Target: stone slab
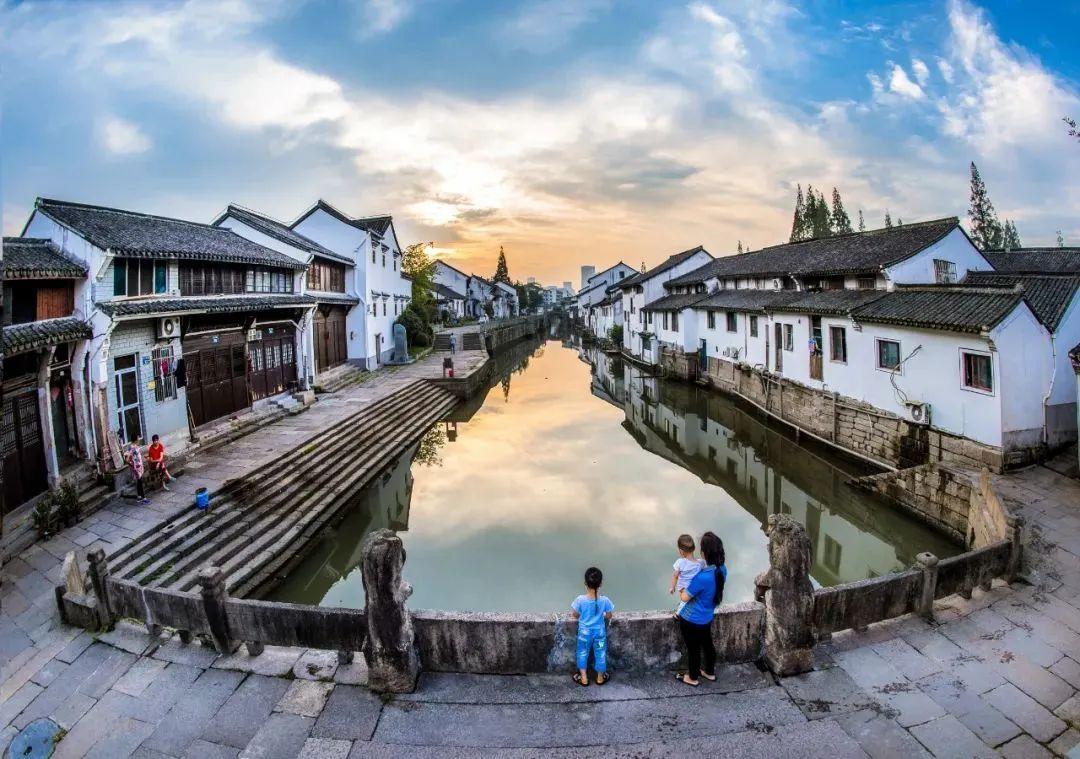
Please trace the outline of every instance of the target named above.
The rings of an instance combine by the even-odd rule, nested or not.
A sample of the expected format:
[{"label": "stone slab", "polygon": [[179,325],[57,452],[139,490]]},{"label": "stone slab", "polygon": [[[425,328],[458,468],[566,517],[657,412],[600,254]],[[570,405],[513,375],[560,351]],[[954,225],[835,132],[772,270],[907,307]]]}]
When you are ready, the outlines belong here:
[{"label": "stone slab", "polygon": [[323,738],[309,738],[305,743],[297,759],[347,759],[352,748],[352,742],[345,740],[339,740]]},{"label": "stone slab", "polygon": [[384,708],[373,738],[376,742],[428,745],[448,745],[478,747],[552,747],[615,744],[710,736],[750,729],[772,731],[781,725],[805,722],[804,718],[780,687],[700,697],[689,710],[682,699],[668,699],[560,704],[492,704],[475,705],[392,702]]},{"label": "stone slab", "polygon": [[216,668],[229,669],[271,677],[281,677],[291,673],[304,650],[299,648],[271,646],[265,646],[263,653],[257,656],[250,656],[247,652],[246,647],[242,646],[234,654],[222,656],[215,660],[212,666]]},{"label": "stone slab", "polygon": [[911,734],[936,757],[963,757],[967,759],[992,759],[998,755],[967,728],[954,715],[946,715],[935,720],[915,726],[910,729]]},{"label": "stone slab", "polygon": [[312,737],[348,740],[370,741],[378,722],[383,706],[379,697],[362,687],[347,685],[337,685],[334,689],[321,712],[312,731]]},{"label": "stone slab", "polygon": [[880,703],[859,687],[845,670],[839,667],[833,667],[828,669],[809,672],[804,674],[781,679],[780,684],[788,693],[807,719],[814,720],[864,710],[871,708],[881,712]]},{"label": "stone slab", "polygon": [[152,654],[153,658],[165,661],[203,668],[208,668],[220,657],[213,648],[207,647],[195,642],[187,644],[182,643],[176,635],[164,640]]},{"label": "stone slab", "polygon": [[1053,754],[1035,741],[1029,735],[1022,735],[997,749],[1001,756],[1007,759],[1053,759]]},{"label": "stone slab", "polygon": [[115,721],[110,727],[108,734],[102,737],[85,755],[86,759],[128,759],[150,733],[153,729],[152,725],[129,717],[125,717]]},{"label": "stone slab", "polygon": [[139,658],[116,682],[112,687],[117,691],[133,696],[139,696],[167,666],[167,662],[157,660],[149,658]]},{"label": "stone slab", "polygon": [[202,672],[192,686],[192,697],[180,699],[160,722],[145,742],[145,746],[169,755],[182,756],[200,736],[221,707],[238,687],[243,679],[243,674],[235,672],[211,669]]},{"label": "stone slab", "polygon": [[983,695],[985,700],[1004,714],[1026,732],[1042,743],[1051,741],[1068,727],[1065,723],[1029,696],[1011,684],[1006,684]]},{"label": "stone slab", "polygon": [[237,759],[240,750],[230,746],[208,742],[200,739],[193,742],[186,753],[183,755],[183,759]]},{"label": "stone slab", "polygon": [[1075,750],[1077,746],[1080,746],[1080,731],[1074,728],[1070,728],[1059,736],[1049,744],[1049,747],[1055,754],[1064,756]]},{"label": "stone slab", "polygon": [[299,679],[291,682],[287,690],[275,707],[275,711],[310,717],[317,717],[321,712],[330,694],[331,690],[335,687],[333,683]]},{"label": "stone slab", "polygon": [[307,741],[311,729],[315,722],[313,718],[279,712],[272,714],[259,728],[255,735],[240,754],[240,759],[295,759]]},{"label": "stone slab", "polygon": [[293,675],[299,679],[330,681],[335,679],[335,674],[339,666],[336,652],[311,649],[304,652],[299,658],[293,667]]},{"label": "stone slab", "polygon": [[899,726],[895,720],[874,710],[866,709],[837,716],[835,720],[845,732],[858,743],[871,759],[929,759],[930,755],[911,734]]},{"label": "stone slab", "polygon": [[201,737],[208,742],[224,744],[240,749],[245,748],[288,688],[288,681],[260,676],[248,676],[222,706],[203,731]]}]

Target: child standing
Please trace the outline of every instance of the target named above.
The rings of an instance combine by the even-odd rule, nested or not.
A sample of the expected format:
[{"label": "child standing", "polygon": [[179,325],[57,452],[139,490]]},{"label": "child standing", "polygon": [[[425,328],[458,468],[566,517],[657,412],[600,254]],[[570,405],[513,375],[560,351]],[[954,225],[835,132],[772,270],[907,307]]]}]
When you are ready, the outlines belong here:
[{"label": "child standing", "polygon": [[145,487],[143,479],[144,471],[144,461],[137,441],[128,442],[128,445],[124,457],[130,467],[132,478],[135,484],[139,505],[146,505],[151,502],[145,497]]},{"label": "child standing", "polygon": [[[703,568],[704,562],[694,557],[695,545],[694,539],[688,534],[681,534],[677,540],[677,547],[679,558],[675,561],[669,589],[669,595],[685,590],[691,581]],[[680,612],[684,605],[681,601],[675,612],[676,616]]]},{"label": "child standing", "polygon": [[152,442],[148,449],[148,457],[151,467],[153,473],[161,478],[162,486],[163,490],[169,491],[168,483],[173,479],[166,467],[165,458],[165,450],[164,446],[160,441],[159,435],[155,434],[152,437]]},{"label": "child standing", "polygon": [[581,686],[588,686],[588,658],[591,649],[593,656],[597,685],[603,685],[609,680],[606,670],[606,624],[611,618],[614,607],[613,603],[605,596],[598,594],[603,578],[601,570],[592,566],[586,570],[584,577],[586,592],[575,599],[571,605],[570,619],[578,619],[578,629],[576,651],[576,663],[578,670],[572,679]]}]

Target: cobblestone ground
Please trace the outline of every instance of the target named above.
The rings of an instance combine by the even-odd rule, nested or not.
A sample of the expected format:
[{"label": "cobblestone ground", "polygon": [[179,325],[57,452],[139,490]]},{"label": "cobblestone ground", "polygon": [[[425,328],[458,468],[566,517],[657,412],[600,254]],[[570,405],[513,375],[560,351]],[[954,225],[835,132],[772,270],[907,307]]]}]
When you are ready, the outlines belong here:
[{"label": "cobblestone ground", "polygon": [[881,757],[1035,757],[1068,754],[1080,739],[1080,482],[1038,466],[997,481],[1001,492],[1019,503],[1032,529],[1032,582],[939,602],[934,624],[910,617],[839,635],[817,648],[818,670],[779,682],[749,664],[725,668],[718,683],[691,689],[662,676],[618,676],[605,687],[579,688],[562,676],[523,677],[423,675],[417,693],[384,702],[367,691],[364,664],[339,665],[331,653],[268,647],[262,656],[220,656],[196,644],[184,646],[173,636],[150,637],[143,628],[124,623],[98,637],[58,623],[52,592],[65,551],[102,545],[107,551],[189,503],[195,486],[214,487],[313,435],[330,422],[430,369],[426,364],[374,376],[371,381],[195,461],[173,494],[158,493],[149,509],[120,502],[6,564],[0,596],[0,748],[35,718],[50,717],[67,732],[54,754],[59,757],[300,757],[582,756],[651,757],[678,753],[732,756]]}]

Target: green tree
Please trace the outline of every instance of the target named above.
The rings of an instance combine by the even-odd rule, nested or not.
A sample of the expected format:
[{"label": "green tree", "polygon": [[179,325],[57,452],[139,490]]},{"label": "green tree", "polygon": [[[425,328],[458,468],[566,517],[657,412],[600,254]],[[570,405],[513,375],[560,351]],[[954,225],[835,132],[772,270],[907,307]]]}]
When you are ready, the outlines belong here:
[{"label": "green tree", "polygon": [[1061,230],[1059,229],[1056,233],[1057,246],[1060,248],[1064,246],[1064,240],[1063,235]]},{"label": "green tree", "polygon": [[1063,120],[1066,124],[1068,128],[1068,135],[1076,138],[1080,141],[1080,127],[1076,121],[1076,120],[1070,117],[1064,117]]},{"label": "green tree", "polygon": [[823,239],[832,236],[833,232],[829,207],[822,193],[814,191],[808,187],[808,192],[813,198],[812,204],[808,201],[807,205],[810,229],[810,239]]},{"label": "green tree", "polygon": [[739,240],[738,242],[737,249],[737,253],[741,255],[744,251],[743,246],[741,240]]},{"label": "green tree", "polygon": [[858,212],[858,232],[865,232],[866,229],[863,212],[861,209]]},{"label": "green tree", "polygon": [[502,282],[508,284],[512,284],[509,276],[507,263],[505,254],[502,246],[500,246],[499,255],[495,273],[492,279],[493,282]]},{"label": "green tree", "polygon": [[889,228],[892,229],[893,225],[890,213],[886,208],[884,221],[885,225],[885,228]]},{"label": "green tree", "polygon": [[968,212],[971,224],[971,236],[973,241],[980,250],[998,249],[1002,247],[1004,234],[1003,228],[998,219],[993,205],[989,198],[986,187],[974,162],[970,163],[970,206]]},{"label": "green tree", "polygon": [[832,193],[831,225],[834,235],[847,234],[853,232],[850,219],[843,205],[840,194],[834,186]]},{"label": "green tree", "polygon": [[1013,221],[1007,219],[1003,228],[1002,244],[1005,250],[1013,250],[1023,247],[1019,237],[1018,232]]},{"label": "green tree", "polygon": [[432,345],[433,340],[433,331],[431,325],[436,319],[436,311],[435,300],[432,292],[436,267],[435,263],[426,252],[432,243],[419,243],[408,246],[402,253],[401,272],[411,279],[411,300],[397,320],[405,327],[411,345],[418,346]]},{"label": "green tree", "polygon": [[807,228],[806,224],[807,218],[806,207],[802,190],[801,185],[797,185],[797,193],[790,238],[789,242],[797,242],[807,239]]}]

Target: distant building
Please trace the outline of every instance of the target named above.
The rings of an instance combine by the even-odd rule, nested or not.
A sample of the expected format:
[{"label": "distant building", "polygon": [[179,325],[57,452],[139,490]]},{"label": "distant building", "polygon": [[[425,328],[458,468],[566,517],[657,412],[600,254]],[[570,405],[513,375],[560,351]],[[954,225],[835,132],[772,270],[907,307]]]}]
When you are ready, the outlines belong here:
[{"label": "distant building", "polygon": [[527,280],[527,284],[536,284],[536,277],[532,276],[529,276]]},{"label": "distant building", "polygon": [[596,268],[592,265],[582,265],[581,270],[580,289],[584,289],[588,286],[589,280],[596,274]]}]

